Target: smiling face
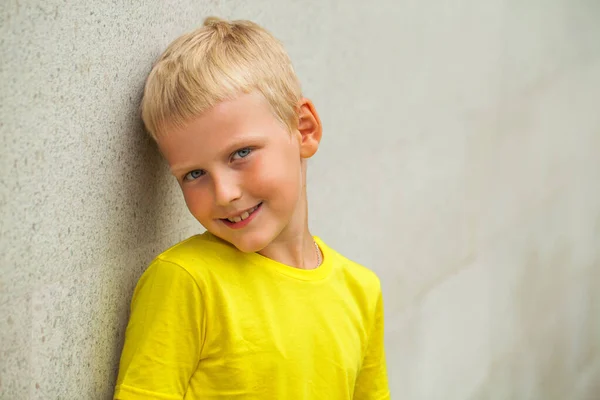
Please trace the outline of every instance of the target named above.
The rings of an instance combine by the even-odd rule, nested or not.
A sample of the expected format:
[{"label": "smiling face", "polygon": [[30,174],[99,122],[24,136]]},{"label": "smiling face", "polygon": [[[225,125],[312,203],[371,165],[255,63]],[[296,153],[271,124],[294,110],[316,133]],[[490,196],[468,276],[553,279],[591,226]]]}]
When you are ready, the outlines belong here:
[{"label": "smiling face", "polygon": [[304,158],[312,156],[316,151],[320,137],[320,123],[311,102],[304,100],[300,107],[298,131],[291,132],[274,116],[268,103],[259,94],[244,94],[233,100],[222,102],[182,128],[171,130],[157,140],[158,144],[181,188],[187,205],[193,216],[211,233],[231,243],[243,252],[258,252],[275,241],[302,234],[307,227]]}]

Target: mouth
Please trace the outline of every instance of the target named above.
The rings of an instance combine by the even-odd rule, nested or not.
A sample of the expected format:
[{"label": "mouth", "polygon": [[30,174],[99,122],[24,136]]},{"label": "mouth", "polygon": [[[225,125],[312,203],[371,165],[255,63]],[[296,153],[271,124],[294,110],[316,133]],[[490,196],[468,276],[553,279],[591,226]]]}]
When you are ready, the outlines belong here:
[{"label": "mouth", "polygon": [[238,229],[243,227],[247,225],[255,216],[261,208],[263,203],[261,202],[253,207],[244,211],[240,214],[232,217],[220,219],[224,224],[231,228]]}]

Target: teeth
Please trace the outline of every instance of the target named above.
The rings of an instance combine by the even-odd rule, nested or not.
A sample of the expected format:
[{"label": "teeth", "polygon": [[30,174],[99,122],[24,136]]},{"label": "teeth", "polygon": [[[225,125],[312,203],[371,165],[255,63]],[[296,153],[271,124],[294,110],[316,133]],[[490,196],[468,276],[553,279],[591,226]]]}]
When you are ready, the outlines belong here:
[{"label": "teeth", "polygon": [[258,207],[259,206],[256,206],[251,209],[242,213],[240,216],[237,216],[232,218],[228,218],[229,221],[232,222],[236,223],[241,221],[244,220],[249,217],[251,213],[255,211]]}]

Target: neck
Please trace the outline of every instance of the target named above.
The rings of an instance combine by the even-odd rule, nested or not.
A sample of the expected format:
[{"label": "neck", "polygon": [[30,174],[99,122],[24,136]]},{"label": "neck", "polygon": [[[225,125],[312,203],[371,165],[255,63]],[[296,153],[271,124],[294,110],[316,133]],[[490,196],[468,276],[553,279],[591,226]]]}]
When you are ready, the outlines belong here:
[{"label": "neck", "polygon": [[[302,196],[301,195],[294,215],[286,228],[277,238],[266,247],[259,252],[259,254],[286,265],[301,269],[313,269],[318,267],[320,255],[317,251],[313,237],[310,232],[308,226],[308,208],[305,181],[303,178]],[[304,168],[304,175],[306,171]]]},{"label": "neck", "polygon": [[301,269],[313,269],[317,267],[319,262],[319,258],[315,244],[312,236],[307,229],[305,233],[296,237],[283,238],[273,242],[259,252],[259,254],[286,265]]}]

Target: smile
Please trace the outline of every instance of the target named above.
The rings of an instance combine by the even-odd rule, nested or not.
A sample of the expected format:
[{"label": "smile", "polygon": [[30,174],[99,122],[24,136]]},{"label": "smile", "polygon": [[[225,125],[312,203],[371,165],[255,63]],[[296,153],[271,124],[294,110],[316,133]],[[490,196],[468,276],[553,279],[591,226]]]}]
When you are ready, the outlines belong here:
[{"label": "smile", "polygon": [[234,217],[229,218],[225,218],[231,222],[239,222],[248,218],[260,205],[260,202],[259,204],[245,211],[239,215]]},{"label": "smile", "polygon": [[262,202],[257,205],[251,208],[246,210],[240,214],[235,216],[221,219],[221,221],[231,228],[241,228],[248,224],[253,218],[261,207],[262,206]]}]

